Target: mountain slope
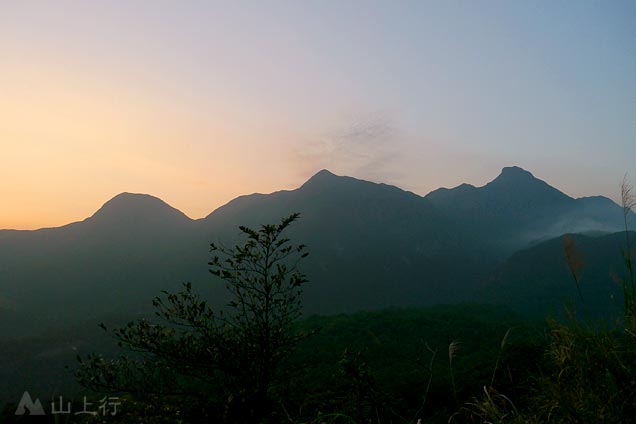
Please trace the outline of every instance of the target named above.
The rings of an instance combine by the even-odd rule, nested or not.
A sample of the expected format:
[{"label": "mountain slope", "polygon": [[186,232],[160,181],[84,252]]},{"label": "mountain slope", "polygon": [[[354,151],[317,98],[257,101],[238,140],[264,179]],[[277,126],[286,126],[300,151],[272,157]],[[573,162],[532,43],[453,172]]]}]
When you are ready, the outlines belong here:
[{"label": "mountain slope", "polygon": [[446,218],[436,210],[428,200],[392,186],[367,182],[348,177],[339,177],[325,170],[315,175],[298,189],[265,195],[256,194],[242,197],[215,211],[201,222],[204,233],[221,238],[232,238],[239,224],[255,226],[265,222],[277,222],[282,217],[298,211],[301,215],[300,221],[291,228],[289,237],[308,245],[310,256],[303,267],[311,280],[305,291],[305,303],[309,312],[340,311],[375,308],[379,305],[429,303],[436,292],[438,298],[450,293],[446,284],[451,278],[443,274],[456,272],[441,262],[441,253],[456,250],[455,239],[446,231],[450,226]]},{"label": "mountain slope", "polygon": [[[21,328],[40,329],[61,325],[80,318],[87,319],[100,314],[113,312],[134,313],[144,308],[161,288],[177,287],[177,283],[192,276],[193,259],[205,264],[205,256],[197,253],[199,249],[204,250],[206,246],[190,246],[196,226],[193,221],[155,197],[123,193],[110,200],[92,216],[84,220],[61,227],[29,231],[0,231],[0,294],[14,305],[16,320],[2,321],[0,331],[17,331]],[[205,267],[201,265],[199,275],[205,275]]]},{"label": "mountain slope", "polygon": [[464,184],[452,189],[438,189],[425,196],[442,212],[452,218],[469,243],[476,243],[503,258],[518,249],[541,240],[552,238],[567,232],[583,232],[594,230],[609,232],[619,231],[623,228],[622,215],[619,207],[609,199],[601,197],[576,199],[570,197],[519,167],[505,167],[497,178],[482,187],[476,187]]},{"label": "mountain slope", "polygon": [[[625,232],[599,236],[569,235],[548,240],[530,248],[517,252],[501,265],[497,269],[484,283],[478,297],[482,301],[507,305],[524,314],[538,317],[542,317],[551,312],[557,315],[563,314],[566,306],[582,315],[610,318],[610,311],[618,318],[622,307],[622,289],[615,277],[624,277],[628,274],[623,261],[622,252],[625,246]],[[582,265],[577,271],[581,296],[569,267],[564,248],[564,237],[569,238],[573,244],[572,256]],[[636,233],[630,233],[633,240]]]},{"label": "mountain slope", "polygon": [[393,186],[337,176],[323,169],[296,190],[241,196],[200,220],[192,220],[159,199],[146,195],[122,193],[106,203],[91,218],[62,227],[32,231],[0,231],[0,298],[12,307],[12,318],[1,323],[0,333],[60,325],[78,319],[89,319],[107,313],[127,315],[146,313],[152,298],[164,289],[174,290],[184,281],[193,281],[217,306],[225,303],[223,284],[213,281],[207,272],[208,246],[213,241],[231,245],[239,241],[238,225],[258,226],[263,223],[273,223],[294,212],[301,212],[301,220],[290,228],[291,240],[308,245],[310,256],[302,266],[311,281],[305,289],[304,303],[307,313],[324,313],[386,307],[453,302],[470,299],[481,281],[489,275],[498,263],[517,250],[570,228],[603,231],[614,230],[621,217],[619,206],[604,198],[572,199],[521,168],[504,168],[499,177],[483,187],[474,187],[466,184],[451,190],[441,189],[422,197]]}]

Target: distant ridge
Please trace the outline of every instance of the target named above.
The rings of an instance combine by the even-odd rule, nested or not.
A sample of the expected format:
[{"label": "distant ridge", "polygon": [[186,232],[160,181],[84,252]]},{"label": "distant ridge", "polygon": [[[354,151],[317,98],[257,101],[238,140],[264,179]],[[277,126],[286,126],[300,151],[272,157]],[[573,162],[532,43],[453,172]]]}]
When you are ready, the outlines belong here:
[{"label": "distant ridge", "polygon": [[504,190],[514,189],[520,195],[528,195],[523,190],[530,188],[537,190],[543,190],[555,193],[559,193],[565,197],[569,197],[548,184],[544,181],[537,178],[530,172],[518,166],[511,166],[503,168],[497,177],[479,188],[475,186],[467,183],[463,183],[453,188],[441,188],[431,191],[426,197],[437,200],[441,200],[446,196],[454,192],[459,192],[464,193],[473,191]]},{"label": "distant ridge", "polygon": [[[408,193],[413,196],[425,198],[442,207],[452,204],[460,210],[476,201],[477,193],[489,192],[490,197],[507,193],[520,198],[525,197],[528,201],[533,200],[565,202],[576,200],[590,208],[601,208],[618,206],[610,199],[603,196],[592,196],[573,199],[545,182],[537,178],[530,172],[518,166],[508,166],[503,168],[497,177],[479,188],[468,183],[463,183],[453,188],[440,188],[422,196],[403,190],[398,187],[382,183],[375,183],[347,176],[339,176],[326,169],[320,170],[295,190],[284,190],[267,194],[259,193],[239,196],[214,210],[204,218],[197,221],[205,220],[217,213],[225,212],[229,209],[233,209],[238,205],[249,205],[252,201],[289,192],[342,189],[348,186],[359,189],[363,186],[385,187],[396,192]],[[154,221],[164,220],[184,223],[194,221],[182,212],[160,199],[149,194],[122,192],[106,202],[92,215],[85,220],[117,222],[122,221],[143,221],[147,219]],[[22,230],[5,229],[0,232],[17,231],[22,232]],[[541,196],[549,196],[552,198],[540,200]],[[61,227],[42,228],[43,231]],[[457,202],[457,197],[461,197],[463,202]]]},{"label": "distant ridge", "polygon": [[[617,316],[622,299],[621,287],[616,282],[612,274],[621,275],[626,271],[622,256],[620,252],[625,243],[624,233],[620,233],[589,235],[579,234],[569,236],[579,257],[584,258],[584,265],[581,270],[579,288],[585,301],[581,301],[564,256],[563,237],[551,238],[526,249],[516,252],[496,268],[485,281],[477,297],[481,301],[493,301],[511,306],[525,315],[543,318],[548,311],[557,315],[563,314],[564,305],[568,305],[568,310],[578,310],[590,315],[609,319],[610,311]],[[631,232],[631,236],[636,238],[636,233]]]},{"label": "distant ridge", "polygon": [[310,254],[303,268],[312,282],[306,287],[304,304],[308,313],[348,312],[363,309],[451,302],[470,299],[480,282],[500,263],[516,251],[568,232],[595,234],[619,231],[622,225],[621,208],[608,199],[600,197],[573,199],[519,167],[505,167],[494,180],[481,187],[464,184],[452,189],[439,189],[423,197],[394,186],[337,175],[322,169],[296,189],[237,197],[202,219],[193,220],[160,199],[146,194],[122,193],[109,200],[89,218],[66,226],[36,231],[0,231],[0,298],[10,300],[16,311],[11,320],[0,321],[0,331],[11,331],[22,326],[37,328],[54,323],[64,324],[82,317],[86,319],[115,311],[137,313],[148,307],[148,301],[162,290],[178,287],[183,280],[202,283],[214,304],[223,305],[223,286],[211,284],[207,266],[210,242],[216,241],[230,245],[239,242],[238,225],[256,227],[264,223],[274,223],[294,212],[301,213],[300,221],[289,230],[291,238],[307,245]]},{"label": "distant ridge", "polygon": [[385,187],[391,190],[396,190],[402,192],[407,192],[404,190],[395,186],[383,183],[377,183],[369,181],[348,176],[339,176],[326,169],[323,169],[315,174],[297,189],[298,190],[327,189],[349,187],[348,188],[354,187],[359,190],[362,186],[369,187]]},{"label": "distant ridge", "polygon": [[533,200],[544,201],[565,201],[572,198],[546,183],[546,182],[537,178],[531,173],[517,166],[511,167],[504,167],[498,177],[484,186],[482,189],[501,193],[505,192],[509,195],[515,195],[520,197],[525,196],[525,197],[532,196],[537,197]]},{"label": "distant ridge", "polygon": [[[86,334],[94,334],[98,322],[123,323],[133,320],[155,317],[151,301],[163,291],[174,293],[183,288],[182,282],[191,282],[194,291],[214,309],[223,309],[230,301],[223,283],[209,274],[210,242],[232,247],[245,241],[237,227],[276,223],[293,212],[302,214],[284,236],[306,245],[309,255],[299,266],[308,279],[301,295],[304,315],[319,315],[474,301],[511,306],[516,313],[545,317],[551,306],[555,312],[571,298],[577,303],[577,294],[563,254],[563,233],[575,233],[575,245],[582,253],[585,264],[580,285],[587,304],[576,307],[598,315],[608,317],[621,301],[620,287],[610,278],[609,269],[621,270],[622,214],[620,206],[601,196],[573,199],[519,167],[507,167],[492,181],[479,188],[465,183],[451,189],[439,189],[423,197],[393,186],[333,174],[327,170],[319,171],[297,189],[241,196],[216,209],[205,218],[193,220],[160,199],[146,194],[121,193],[105,203],[89,218],[66,226],[32,231],[0,231],[0,335],[6,340],[28,336],[47,344],[27,357],[46,360],[53,344],[62,356],[73,358],[75,347],[86,346]],[[30,361],[24,368],[6,364],[5,370],[34,376]],[[73,334],[73,339],[56,339],[64,333]],[[48,368],[42,375],[53,376]]]}]

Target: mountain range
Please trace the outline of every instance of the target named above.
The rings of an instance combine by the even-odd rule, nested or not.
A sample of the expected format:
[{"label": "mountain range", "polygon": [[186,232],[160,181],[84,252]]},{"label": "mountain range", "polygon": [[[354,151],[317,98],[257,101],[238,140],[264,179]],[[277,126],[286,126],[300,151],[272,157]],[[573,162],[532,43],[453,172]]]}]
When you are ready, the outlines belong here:
[{"label": "mountain range", "polygon": [[[215,304],[222,306],[226,302],[224,286],[208,274],[209,242],[239,243],[238,225],[257,226],[264,223],[274,223],[296,211],[302,218],[290,228],[290,239],[307,245],[310,253],[302,268],[309,278],[303,300],[306,312],[323,314],[398,306],[408,306],[476,300],[491,302],[524,302],[509,297],[518,292],[535,302],[533,275],[547,263],[559,268],[558,282],[568,278],[558,241],[551,240],[567,233],[588,234],[580,236],[586,250],[609,249],[613,244],[618,255],[621,238],[609,236],[624,229],[622,208],[606,197],[572,198],[518,167],[507,167],[492,181],[480,188],[465,183],[452,189],[440,188],[423,197],[394,187],[320,171],[295,190],[240,196],[201,219],[193,220],[156,197],[143,194],[122,193],[107,202],[88,219],[60,227],[32,231],[0,230],[0,335],[11,336],[43,331],[105,316],[135,317],[149,313],[150,300],[162,290],[176,290],[182,282],[189,281]],[[559,265],[536,259],[532,251],[551,252]],[[549,285],[543,285],[539,294],[551,301]],[[602,271],[609,257],[593,265]],[[523,279],[514,273],[524,268]],[[551,302],[540,301],[539,310]]]}]

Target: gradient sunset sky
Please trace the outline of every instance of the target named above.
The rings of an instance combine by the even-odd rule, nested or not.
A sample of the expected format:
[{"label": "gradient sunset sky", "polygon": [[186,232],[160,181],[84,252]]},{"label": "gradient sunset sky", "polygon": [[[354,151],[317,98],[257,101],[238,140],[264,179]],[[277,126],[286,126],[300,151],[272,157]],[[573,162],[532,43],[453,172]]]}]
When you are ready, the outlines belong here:
[{"label": "gradient sunset sky", "polygon": [[278,1],[274,2],[134,1],[7,1],[0,3],[0,228],[29,229],[61,225],[88,217],[112,196],[124,191],[153,194],[196,219],[238,195],[295,188],[320,169],[399,186],[423,195],[440,186],[451,187],[466,182],[479,186],[496,177],[503,166],[518,165],[574,197],[601,194],[615,199],[624,172],[636,177],[636,1]]}]

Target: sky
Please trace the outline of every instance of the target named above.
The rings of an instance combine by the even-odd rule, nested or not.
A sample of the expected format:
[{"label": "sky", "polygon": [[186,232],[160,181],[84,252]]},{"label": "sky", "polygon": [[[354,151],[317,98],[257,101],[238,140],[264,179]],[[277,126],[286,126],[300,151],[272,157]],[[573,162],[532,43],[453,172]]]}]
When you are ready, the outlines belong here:
[{"label": "sky", "polygon": [[337,174],[393,184],[422,195],[439,187],[452,187],[464,182],[479,186],[495,178],[503,166],[518,165],[571,196],[605,195],[617,200],[623,174],[636,175],[636,1],[353,1],[89,1],[5,1],[0,1],[0,228],[29,229],[62,225],[88,217],[112,196],[125,191],[155,195],[193,218],[201,218],[238,195],[296,188],[323,167]]}]

